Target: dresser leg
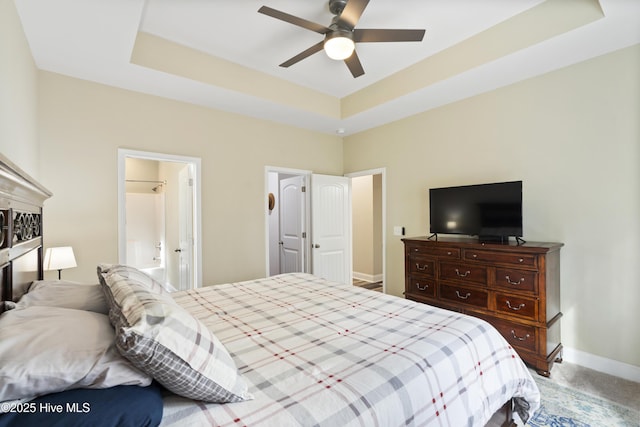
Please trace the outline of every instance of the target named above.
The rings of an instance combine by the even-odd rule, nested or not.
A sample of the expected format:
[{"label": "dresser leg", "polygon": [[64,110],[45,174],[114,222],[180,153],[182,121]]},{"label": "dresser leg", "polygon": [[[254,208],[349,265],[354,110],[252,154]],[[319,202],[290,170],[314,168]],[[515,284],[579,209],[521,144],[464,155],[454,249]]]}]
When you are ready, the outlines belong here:
[{"label": "dresser leg", "polygon": [[535,364],[536,372],[540,375],[549,378],[551,374],[551,370],[555,362],[556,363],[562,363],[563,359],[563,348],[562,344],[558,344],[558,345],[551,354],[549,354],[545,361],[536,360]]},{"label": "dresser leg", "polygon": [[561,349],[559,353],[557,355],[554,361],[556,363],[562,363],[563,361],[563,350]]},{"label": "dresser leg", "polygon": [[549,378],[551,374],[550,370],[543,370],[537,369],[536,372],[540,375],[544,377]]}]

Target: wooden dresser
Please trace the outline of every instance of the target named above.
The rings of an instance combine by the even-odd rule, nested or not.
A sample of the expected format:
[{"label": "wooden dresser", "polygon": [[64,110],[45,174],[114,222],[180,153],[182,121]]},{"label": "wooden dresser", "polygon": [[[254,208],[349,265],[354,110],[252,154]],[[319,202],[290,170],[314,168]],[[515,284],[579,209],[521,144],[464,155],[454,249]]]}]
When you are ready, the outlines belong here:
[{"label": "wooden dresser", "polygon": [[493,325],[517,351],[524,361],[534,367],[540,375],[549,376],[554,362],[561,362],[562,348],[560,341],[560,268],[559,263],[561,243],[531,242],[518,245],[514,242],[510,244],[498,244],[480,243],[474,239],[446,239],[430,240],[426,237],[402,238],[405,245],[405,298],[472,315],[484,319]]}]

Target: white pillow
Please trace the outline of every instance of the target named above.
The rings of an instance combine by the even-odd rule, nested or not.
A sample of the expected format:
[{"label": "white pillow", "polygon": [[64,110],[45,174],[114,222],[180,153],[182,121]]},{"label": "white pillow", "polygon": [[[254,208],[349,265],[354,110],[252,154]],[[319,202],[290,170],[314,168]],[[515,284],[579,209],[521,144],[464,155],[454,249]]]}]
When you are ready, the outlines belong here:
[{"label": "white pillow", "polygon": [[16,308],[25,308],[31,306],[44,306],[66,308],[90,311],[103,314],[108,314],[109,309],[106,302],[102,288],[99,284],[85,284],[67,281],[44,281],[34,281],[29,288],[27,293],[23,295],[17,303]]},{"label": "white pillow", "polygon": [[146,386],[151,383],[151,377],[138,370],[119,354],[115,346],[115,335],[107,316],[94,312],[54,307],[33,306],[8,311],[0,315],[0,401],[36,397],[45,394],[78,388],[107,388],[119,385],[135,385]]}]

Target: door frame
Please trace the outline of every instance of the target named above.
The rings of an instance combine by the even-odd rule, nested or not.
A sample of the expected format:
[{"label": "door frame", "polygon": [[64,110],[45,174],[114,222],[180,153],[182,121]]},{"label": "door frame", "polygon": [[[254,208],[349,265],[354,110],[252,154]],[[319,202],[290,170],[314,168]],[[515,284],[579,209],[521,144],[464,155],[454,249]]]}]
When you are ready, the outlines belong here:
[{"label": "door frame", "polygon": [[378,168],[354,172],[343,175],[350,178],[374,175],[381,175],[381,199],[381,208],[382,246],[382,275],[383,293],[386,293],[387,286],[386,273],[386,210],[386,167]]},{"label": "door frame", "polygon": [[193,247],[194,252],[193,256],[195,273],[194,278],[194,288],[199,287],[202,283],[202,243],[201,232],[202,228],[201,219],[201,158],[193,157],[118,148],[117,170],[118,172],[118,259],[121,264],[126,263],[126,169],[126,158],[136,158],[149,160],[186,163],[192,166],[194,175],[193,196],[193,212],[194,216],[193,223],[194,228],[193,233],[194,238]]}]

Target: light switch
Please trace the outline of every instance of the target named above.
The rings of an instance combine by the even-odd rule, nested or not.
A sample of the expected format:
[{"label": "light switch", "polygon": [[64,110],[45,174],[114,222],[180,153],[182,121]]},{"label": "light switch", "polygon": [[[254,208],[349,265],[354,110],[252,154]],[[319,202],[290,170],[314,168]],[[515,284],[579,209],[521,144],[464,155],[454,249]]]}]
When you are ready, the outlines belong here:
[{"label": "light switch", "polygon": [[405,232],[404,227],[402,226],[394,226],[394,230],[393,228],[394,234],[396,236],[404,236]]}]

